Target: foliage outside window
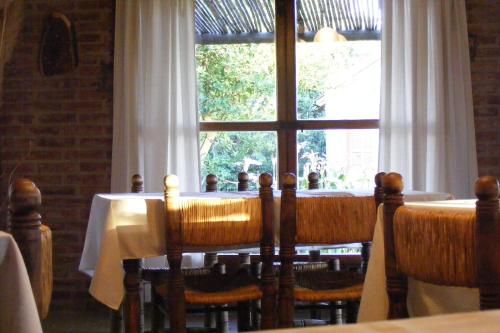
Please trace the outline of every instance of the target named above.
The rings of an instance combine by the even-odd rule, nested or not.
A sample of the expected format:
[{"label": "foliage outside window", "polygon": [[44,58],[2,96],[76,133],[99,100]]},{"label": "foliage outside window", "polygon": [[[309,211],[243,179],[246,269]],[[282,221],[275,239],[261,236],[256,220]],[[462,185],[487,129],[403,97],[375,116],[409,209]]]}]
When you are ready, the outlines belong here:
[{"label": "foliage outside window", "polygon": [[[380,41],[357,41],[324,46],[317,43],[297,43],[298,80],[297,105],[299,119],[351,119],[378,118],[378,103],[375,99],[374,92],[378,94],[379,73],[372,71],[380,66]],[[263,43],[256,44],[198,45],[196,51],[200,121],[276,121],[275,44]],[[203,178],[210,173],[216,174],[221,181],[219,190],[236,190],[236,174],[241,171],[248,172],[255,185],[258,174],[265,171],[276,175],[277,146],[276,133],[270,132],[202,132],[200,139]],[[322,187],[342,189],[356,187],[371,186],[373,164],[377,157],[370,151],[357,151],[359,163],[354,155],[346,166],[335,165],[329,157],[328,147],[333,131],[309,131],[297,132],[298,175],[300,187],[307,187],[306,177],[309,171],[320,172]],[[356,164],[370,164],[366,171],[349,169]],[[371,133],[370,140],[378,134]],[[356,85],[362,87],[356,93]],[[376,149],[368,144],[368,150]],[[355,135],[352,140],[359,141]]]}]

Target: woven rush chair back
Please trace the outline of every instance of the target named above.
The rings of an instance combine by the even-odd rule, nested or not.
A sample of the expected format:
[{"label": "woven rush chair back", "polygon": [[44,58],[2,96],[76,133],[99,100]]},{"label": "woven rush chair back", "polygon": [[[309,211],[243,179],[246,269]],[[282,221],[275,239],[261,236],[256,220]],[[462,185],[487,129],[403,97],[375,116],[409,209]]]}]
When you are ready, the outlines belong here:
[{"label": "woven rush chair back", "polygon": [[53,284],[52,261],[52,237],[50,228],[42,224],[42,217],[40,213],[41,205],[41,193],[35,184],[31,181],[27,179],[17,179],[10,185],[8,196],[9,201],[8,208],[7,231],[12,234],[20,250],[26,266],[38,311],[41,319],[46,318],[50,306]]},{"label": "woven rush chair back", "polygon": [[260,243],[260,253],[263,263],[261,283],[262,295],[262,315],[261,324],[263,328],[274,328],[275,297],[274,274],[272,266],[274,253],[273,224],[273,207],[272,176],[268,174],[262,174],[259,179],[260,187],[258,197],[251,197],[191,198],[180,196],[178,178],[174,175],[166,176],[164,180],[166,219],[167,258],[170,268],[167,299],[171,321],[171,330],[175,332],[184,332],[186,328],[186,319],[184,286],[180,266],[184,246],[240,246],[244,244],[251,244]]},{"label": "woven rush chair back", "polygon": [[[374,196],[367,196],[363,197],[357,196],[343,197],[319,196],[317,197],[297,197],[295,203],[297,208],[296,229],[296,241],[300,244],[340,244],[360,242],[368,242],[372,240],[374,228],[376,220],[376,201]],[[313,173],[309,175],[310,184],[314,187],[318,184]],[[335,233],[330,231],[335,229]]]},{"label": "woven rush chair back", "polygon": [[[345,200],[345,204],[347,204],[353,200],[359,201],[362,205],[362,210],[356,218],[363,218],[363,216],[358,216],[365,214],[364,227],[360,226],[360,228],[355,230],[351,236],[347,236],[354,242],[362,242],[361,255],[361,269],[365,274],[368,267],[368,261],[370,257],[371,247],[371,241],[376,220],[377,210],[379,206],[384,200],[384,191],[382,187],[382,178],[385,174],[385,172],[380,172],[376,174],[374,179],[375,183],[373,194],[373,198],[369,197]],[[319,181],[320,177],[317,172],[311,172],[307,177],[309,190],[315,190],[319,189]],[[344,218],[338,223],[346,223],[351,226],[353,225],[352,220],[349,224],[348,219],[349,215],[343,215]],[[337,199],[328,199],[331,201],[340,202],[344,199],[335,198]],[[320,253],[314,254],[310,251],[310,257],[318,257]],[[322,224],[326,224],[325,222],[328,215],[323,215]],[[337,243],[338,239],[332,239],[333,242]],[[373,200],[374,206],[369,202]],[[330,237],[335,237],[335,235],[327,235]],[[337,213],[343,213],[340,209]],[[317,215],[322,215],[320,211]],[[365,239],[370,237],[369,241]],[[330,207],[334,211],[334,207]]]},{"label": "woven rush chair back", "polygon": [[500,242],[500,229],[498,196],[499,192],[497,179],[493,177],[482,177],[476,181],[475,187],[477,199],[475,211],[451,211],[426,207],[405,207],[402,196],[403,182],[401,175],[394,173],[389,173],[382,178],[385,195],[384,204],[384,233],[386,284],[389,300],[389,319],[409,317],[406,305],[407,289],[407,276],[422,281],[445,286],[478,287],[480,294],[480,310],[500,308]]}]

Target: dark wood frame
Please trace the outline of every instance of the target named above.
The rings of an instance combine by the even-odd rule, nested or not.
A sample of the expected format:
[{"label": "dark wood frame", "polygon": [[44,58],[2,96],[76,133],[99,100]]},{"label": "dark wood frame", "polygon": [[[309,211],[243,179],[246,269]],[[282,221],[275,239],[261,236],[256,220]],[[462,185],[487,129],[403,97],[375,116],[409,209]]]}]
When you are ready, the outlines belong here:
[{"label": "dark wood frame", "polygon": [[[167,302],[170,319],[170,331],[178,333],[186,332],[186,305],[183,278],[181,270],[182,248],[181,221],[176,211],[178,204],[179,196],[178,179],[174,176],[166,176],[164,181],[165,187],[167,258],[170,268],[167,285],[168,291]],[[273,207],[274,203],[272,185],[272,176],[268,174],[261,174],[259,178],[259,196],[261,200],[263,229],[260,247],[260,254],[262,261],[261,286],[263,294],[261,301],[261,329],[271,329],[275,327],[276,295],[275,279],[273,266],[274,252],[274,234],[273,217],[274,211]]]},{"label": "dark wood frame", "polygon": [[[282,328],[291,327],[293,322],[295,309],[294,287],[295,281],[293,270],[293,264],[296,257],[295,242],[296,232],[296,182],[296,176],[292,173],[285,173],[282,178],[283,187],[281,196],[280,237],[280,253],[279,251],[281,265],[279,274],[278,311],[278,327]],[[380,172],[375,177],[374,199],[376,209],[382,203],[384,194],[382,186],[382,178],[386,173]],[[366,273],[371,249],[371,242],[363,242],[360,268],[363,273]],[[355,322],[356,318],[351,316],[357,313],[357,306],[352,302],[348,302],[347,306],[350,310],[347,315],[348,322]],[[315,172],[308,175],[309,182],[309,189],[314,189],[318,188],[318,176]]]},{"label": "dark wood frame", "polygon": [[[123,305],[124,329],[125,333],[143,332],[143,304],[141,300],[142,282],[141,284],[142,274],[142,270],[141,259],[126,259],[122,261],[125,274],[124,279],[125,296]],[[111,332],[121,332],[120,326],[121,318],[120,308],[119,310],[112,310],[111,315]],[[140,193],[144,192],[143,179],[140,175],[136,174],[132,178],[131,193]],[[157,321],[158,315],[156,311],[156,305],[153,308],[153,322]]]},{"label": "dark wood frame", "polygon": [[44,268],[48,270],[46,273],[52,275],[52,271],[45,267],[43,262],[45,253],[43,247],[42,223],[41,206],[41,192],[35,184],[30,180],[22,178],[13,181],[9,186],[8,201],[7,232],[11,234],[18,246],[24,261],[39,314],[42,320],[46,314],[44,311],[44,304],[48,303],[49,307],[52,290],[52,281],[50,287],[44,285]]},{"label": "dark wood frame", "polygon": [[[478,199],[476,203],[476,261],[477,267],[471,269],[476,269],[479,289],[481,310],[500,309],[500,267],[498,263],[500,259],[500,254],[498,242],[500,234],[499,187],[497,178],[485,175],[477,180],[475,186],[476,195]],[[386,285],[389,302],[388,319],[408,318],[408,312],[406,304],[407,292],[407,277],[398,270],[394,246],[393,224],[395,211],[400,207],[404,205],[402,192],[403,188],[403,181],[401,175],[394,173],[389,173],[383,177],[382,181],[385,194],[384,203],[384,237],[385,259]]]},{"label": "dark wood frame", "polygon": [[349,129],[379,129],[379,119],[345,120],[297,120],[296,64],[295,52],[296,48],[296,1],[284,0],[276,0],[275,7],[276,20],[275,25],[276,36],[275,40],[276,46],[277,90],[277,121],[259,122],[252,121],[244,122],[208,122],[200,121],[200,132],[219,131],[272,131],[277,132],[278,148],[278,174],[281,175],[289,172],[297,174],[297,140],[296,135],[297,131],[304,130]]}]

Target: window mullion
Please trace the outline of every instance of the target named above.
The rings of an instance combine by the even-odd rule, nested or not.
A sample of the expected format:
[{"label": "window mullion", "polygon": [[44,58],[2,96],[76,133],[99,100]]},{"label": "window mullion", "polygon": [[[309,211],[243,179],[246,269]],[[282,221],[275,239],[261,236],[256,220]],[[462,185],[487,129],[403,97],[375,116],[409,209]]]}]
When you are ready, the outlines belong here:
[{"label": "window mullion", "polygon": [[[296,18],[295,1],[285,0],[276,0],[276,53],[277,75],[277,111],[279,123],[296,124],[297,95],[296,86],[296,60],[295,53],[296,31]],[[296,131],[295,126],[282,126],[278,132],[278,148],[279,174],[290,172],[296,173],[296,157],[297,153],[296,142]]]}]

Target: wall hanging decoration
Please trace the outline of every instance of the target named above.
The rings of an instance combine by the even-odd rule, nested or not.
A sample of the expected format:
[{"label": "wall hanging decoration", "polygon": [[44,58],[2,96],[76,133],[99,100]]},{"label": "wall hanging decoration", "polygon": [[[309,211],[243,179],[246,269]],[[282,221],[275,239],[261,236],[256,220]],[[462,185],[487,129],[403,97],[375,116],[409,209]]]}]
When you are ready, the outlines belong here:
[{"label": "wall hanging decoration", "polygon": [[67,73],[75,69],[78,64],[78,59],[76,37],[74,26],[64,14],[58,12],[54,12],[49,15],[45,22],[42,37],[39,62],[41,71],[43,75],[48,76]]}]

